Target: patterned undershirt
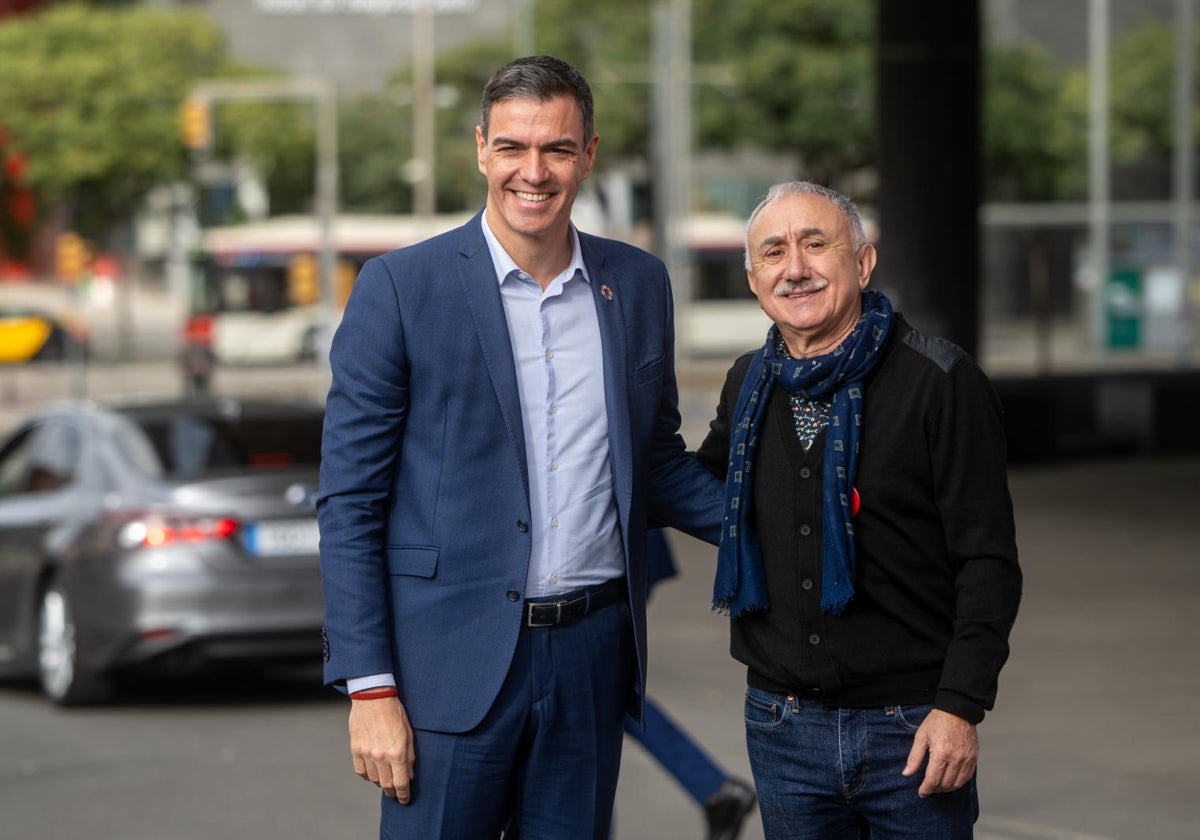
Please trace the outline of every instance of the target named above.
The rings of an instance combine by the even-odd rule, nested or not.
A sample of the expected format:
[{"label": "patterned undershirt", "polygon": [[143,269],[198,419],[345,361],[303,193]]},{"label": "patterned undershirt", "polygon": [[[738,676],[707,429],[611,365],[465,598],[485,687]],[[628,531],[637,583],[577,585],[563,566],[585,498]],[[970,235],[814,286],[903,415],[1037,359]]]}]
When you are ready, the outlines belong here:
[{"label": "patterned undershirt", "polygon": [[[809,450],[816,438],[828,425],[832,401],[819,399],[813,400],[799,394],[791,394],[789,400],[792,414],[798,439],[805,451]],[[779,354],[791,358],[785,342],[781,336],[776,347]]]}]

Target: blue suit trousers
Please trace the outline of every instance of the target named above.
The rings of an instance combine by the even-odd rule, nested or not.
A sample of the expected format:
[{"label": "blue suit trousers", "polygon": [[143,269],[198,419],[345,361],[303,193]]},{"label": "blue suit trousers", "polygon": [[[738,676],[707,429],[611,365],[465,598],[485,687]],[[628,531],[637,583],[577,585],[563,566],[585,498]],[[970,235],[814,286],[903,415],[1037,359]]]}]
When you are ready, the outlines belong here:
[{"label": "blue suit trousers", "polygon": [[[415,729],[416,761],[412,803],[405,805],[383,797],[380,837],[386,840],[437,838],[444,840],[486,840],[504,835],[505,840],[556,840],[571,838],[608,840],[622,749],[623,721],[632,689],[636,653],[629,607],[623,600],[567,625],[521,629],[513,662],[495,703],[478,727],[459,735]],[[436,795],[421,796],[424,788]]]}]

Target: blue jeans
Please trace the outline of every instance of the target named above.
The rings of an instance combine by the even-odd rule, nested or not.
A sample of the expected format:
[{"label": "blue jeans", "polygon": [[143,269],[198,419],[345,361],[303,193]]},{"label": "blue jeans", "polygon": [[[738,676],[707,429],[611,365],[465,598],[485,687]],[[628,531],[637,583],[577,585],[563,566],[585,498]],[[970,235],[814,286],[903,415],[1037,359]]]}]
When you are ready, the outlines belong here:
[{"label": "blue jeans", "polygon": [[958,791],[921,798],[917,794],[925,769],[910,777],[901,776],[916,731],[932,707],[928,705],[856,709],[826,707],[814,701],[748,688],[745,703],[747,744],[766,840],[896,840],[903,837],[924,840],[959,840],[972,837],[979,806],[974,777]]}]

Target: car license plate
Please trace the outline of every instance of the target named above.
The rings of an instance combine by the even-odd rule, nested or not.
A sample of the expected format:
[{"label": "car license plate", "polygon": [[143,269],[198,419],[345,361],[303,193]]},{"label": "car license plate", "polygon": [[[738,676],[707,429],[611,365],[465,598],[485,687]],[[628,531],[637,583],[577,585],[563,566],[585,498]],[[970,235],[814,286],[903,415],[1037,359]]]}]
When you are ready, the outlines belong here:
[{"label": "car license plate", "polygon": [[265,557],[310,554],[317,554],[319,545],[319,533],[317,521],[313,519],[299,519],[295,520],[281,520],[252,523],[244,529],[245,544],[248,551],[257,556]]}]

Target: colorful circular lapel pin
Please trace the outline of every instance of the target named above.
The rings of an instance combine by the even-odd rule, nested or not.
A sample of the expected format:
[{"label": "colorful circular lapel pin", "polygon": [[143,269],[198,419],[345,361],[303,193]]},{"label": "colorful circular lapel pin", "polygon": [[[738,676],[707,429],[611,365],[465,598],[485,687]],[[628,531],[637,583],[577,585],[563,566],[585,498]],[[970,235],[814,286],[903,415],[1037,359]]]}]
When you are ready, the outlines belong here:
[{"label": "colorful circular lapel pin", "polygon": [[614,293],[610,286],[605,284],[600,286],[600,295],[607,301],[612,301],[614,298]]}]

